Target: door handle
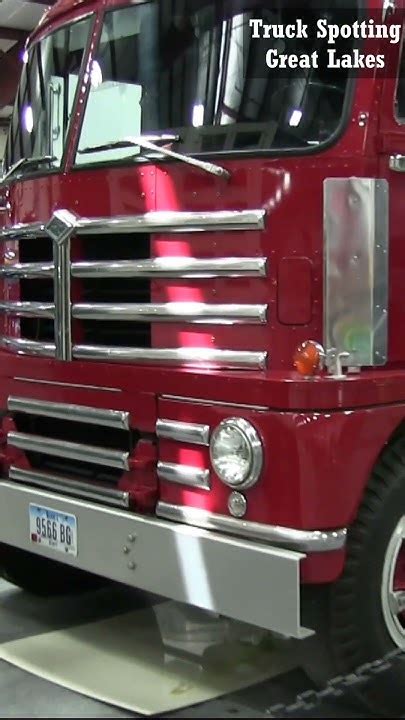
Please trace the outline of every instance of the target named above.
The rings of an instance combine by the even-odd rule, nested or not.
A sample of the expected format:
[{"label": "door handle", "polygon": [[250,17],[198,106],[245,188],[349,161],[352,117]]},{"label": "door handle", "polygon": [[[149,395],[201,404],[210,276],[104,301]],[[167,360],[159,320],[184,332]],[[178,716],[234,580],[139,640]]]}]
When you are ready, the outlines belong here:
[{"label": "door handle", "polygon": [[400,154],[390,155],[389,166],[392,171],[393,171],[401,173],[405,173],[405,155]]}]

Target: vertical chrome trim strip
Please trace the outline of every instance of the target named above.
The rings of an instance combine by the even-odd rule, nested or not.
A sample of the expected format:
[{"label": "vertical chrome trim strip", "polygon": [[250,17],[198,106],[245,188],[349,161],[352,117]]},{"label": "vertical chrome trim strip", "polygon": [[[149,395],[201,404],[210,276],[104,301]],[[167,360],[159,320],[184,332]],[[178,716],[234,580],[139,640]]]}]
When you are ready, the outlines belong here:
[{"label": "vertical chrome trim strip", "polygon": [[55,309],[55,334],[56,358],[65,361],[70,361],[72,358],[72,342],[70,312],[70,238],[68,238],[62,243],[54,242],[53,247],[55,270],[54,295]]},{"label": "vertical chrome trim strip", "polygon": [[71,300],[70,296],[71,274],[70,239],[76,229],[77,217],[67,210],[62,209],[55,212],[51,220],[46,226],[46,232],[53,242],[54,272],[54,289],[55,321],[54,326],[56,351],[55,355],[57,359],[65,361],[72,361]]}]

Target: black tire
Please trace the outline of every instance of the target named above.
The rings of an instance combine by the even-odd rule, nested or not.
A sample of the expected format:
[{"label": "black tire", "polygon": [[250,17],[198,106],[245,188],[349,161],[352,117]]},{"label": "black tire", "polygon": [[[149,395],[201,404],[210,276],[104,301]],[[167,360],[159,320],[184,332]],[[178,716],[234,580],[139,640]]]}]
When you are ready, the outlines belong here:
[{"label": "black tire", "polygon": [[67,594],[79,592],[97,588],[104,584],[108,584],[106,580],[63,564],[4,544],[0,544],[0,577],[13,584],[35,595],[44,596]]},{"label": "black tire", "polygon": [[[405,439],[401,437],[396,440],[385,450],[373,472],[356,519],[348,533],[346,564],[342,577],[334,585],[303,588],[303,621],[317,631],[317,635],[302,644],[300,655],[304,668],[317,685],[323,685],[333,677],[348,674],[363,664],[380,658],[389,652],[398,648],[389,632],[383,613],[382,588],[384,563],[390,541],[399,522],[405,515]],[[405,712],[405,661],[397,661],[392,664],[390,669],[378,676],[356,691],[356,695],[369,710],[382,716],[398,717]]]}]

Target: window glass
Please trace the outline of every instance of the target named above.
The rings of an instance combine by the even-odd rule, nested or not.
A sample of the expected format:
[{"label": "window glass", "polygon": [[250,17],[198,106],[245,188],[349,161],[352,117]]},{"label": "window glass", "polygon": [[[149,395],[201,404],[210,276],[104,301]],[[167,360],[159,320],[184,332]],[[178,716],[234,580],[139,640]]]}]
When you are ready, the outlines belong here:
[{"label": "window glass", "polygon": [[87,18],[70,26],[66,26],[36,43],[25,57],[20,84],[13,111],[5,157],[5,170],[20,159],[52,155],[55,159],[51,166],[57,167],[61,161],[78,83],[79,76],[90,31],[91,20]]},{"label": "window glass", "polygon": [[[179,151],[196,153],[256,149],[285,149],[310,147],[327,141],[337,129],[341,121],[348,78],[348,70],[328,70],[322,61],[319,69],[294,70],[266,69],[263,43],[252,39],[251,18],[262,19],[264,23],[296,22],[294,12],[287,3],[252,0],[153,0],[106,13],[100,44],[93,68],[91,86],[76,163],[117,160],[129,154],[128,148],[113,148],[84,153],[91,148],[140,134],[174,132],[180,136]],[[330,23],[341,20],[341,2],[330,0],[326,10],[320,9],[318,0],[309,0],[304,5],[303,17],[314,27],[319,18],[326,17]],[[326,52],[326,41],[314,36],[304,40],[297,38],[283,40],[285,53]],[[342,40],[336,44],[338,53],[350,51],[352,41]],[[266,47],[280,48],[280,39],[268,40]]]}]

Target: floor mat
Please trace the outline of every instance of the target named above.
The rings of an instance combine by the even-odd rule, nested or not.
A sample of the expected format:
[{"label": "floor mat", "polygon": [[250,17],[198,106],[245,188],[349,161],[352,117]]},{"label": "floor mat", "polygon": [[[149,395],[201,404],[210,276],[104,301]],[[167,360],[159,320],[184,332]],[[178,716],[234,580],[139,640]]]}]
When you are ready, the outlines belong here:
[{"label": "floor mat", "polygon": [[291,656],[268,635],[259,636],[240,623],[227,623],[225,632],[223,620],[203,616],[183,624],[183,637],[176,631],[176,637],[163,644],[161,629],[176,611],[178,620],[179,610],[171,603],[162,603],[156,612],[152,609],[134,611],[100,621],[34,636],[0,645],[0,658],[20,668],[64,687],[110,704],[147,715],[172,711],[212,699],[249,686],[287,671],[293,667]]}]

